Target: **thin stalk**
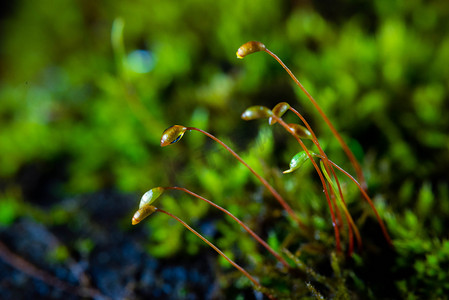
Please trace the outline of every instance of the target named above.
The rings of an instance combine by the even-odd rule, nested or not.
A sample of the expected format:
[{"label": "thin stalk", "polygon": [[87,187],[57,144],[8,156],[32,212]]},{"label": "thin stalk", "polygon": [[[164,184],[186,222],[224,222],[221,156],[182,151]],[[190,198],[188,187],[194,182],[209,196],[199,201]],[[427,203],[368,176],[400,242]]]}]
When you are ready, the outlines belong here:
[{"label": "thin stalk", "polygon": [[[362,245],[362,242],[361,237],[359,231],[352,218],[348,210],[345,202],[340,198],[339,194],[335,193],[344,212],[348,221],[348,227],[352,235],[352,230],[350,230],[351,228],[352,227],[356,236],[357,241],[360,249]],[[332,189],[336,190],[337,189],[334,182],[332,180],[329,175],[324,166],[323,160],[319,161],[323,171],[324,175],[328,181]],[[349,255],[351,255],[353,250],[353,245],[350,245],[349,251]]]},{"label": "thin stalk", "polygon": [[290,206],[286,202],[276,190],[262,177],[252,168],[235,152],[229,147],[220,140],[211,134],[205,131],[198,128],[192,127],[187,127],[187,130],[194,130],[200,132],[204,134],[218,143],[222,146],[247,168],[248,168],[251,173],[256,176],[261,183],[266,187],[275,198],[283,207],[287,212],[297,223],[302,229],[306,230],[307,228],[298,217]]},{"label": "thin stalk", "polygon": [[[386,228],[371,199],[364,189],[362,187],[358,181],[350,174],[342,168],[335,163],[330,160],[329,161],[330,165],[331,164],[344,174],[354,182],[360,191],[364,198],[368,203],[374,212],[382,231],[385,238],[390,246],[393,246],[391,239]],[[322,158],[321,156],[317,155],[317,157]]]},{"label": "thin stalk", "polygon": [[168,189],[175,190],[179,190],[189,194],[199,199],[204,201],[222,211],[232,218],[233,219],[241,226],[255,239],[264,247],[274,256],[276,257],[278,261],[282,263],[286,268],[290,267],[288,263],[274,250],[261,238],[244,223],[227,210],[211,201],[185,188],[179,187],[166,187],[165,189],[170,190]]},{"label": "thin stalk", "polygon": [[287,123],[284,122],[283,119],[273,114],[272,118],[275,118],[277,122],[283,126],[289,133],[293,135],[298,142],[306,153],[308,157],[311,161],[315,168],[320,178],[325,194],[329,207],[336,240],[336,245],[337,251],[341,251],[340,239],[340,235],[336,221],[335,216],[330,198],[326,182],[319,167],[317,165],[312,156],[305,145],[302,141],[290,128]]},{"label": "thin stalk", "polygon": [[[331,170],[333,175],[336,180],[339,192],[342,199],[344,199],[338,179],[332,167],[328,162],[328,158],[324,151],[320,145],[318,140],[313,130],[305,118],[296,110],[290,106],[289,105],[289,110],[290,110],[297,115],[312,135],[312,141],[316,146],[321,155],[325,158],[324,159],[326,170],[329,174],[329,169]],[[335,209],[337,212],[337,219],[341,224],[341,214],[335,201],[334,198],[332,198]]]},{"label": "thin stalk", "polygon": [[[298,116],[311,134],[313,143],[315,144],[324,160],[326,171],[328,174],[330,169],[332,175],[335,179],[338,189],[339,195],[345,205],[344,198],[340,184],[338,179],[332,166],[329,162],[329,160],[323,149],[322,149],[316,136],[313,130],[305,118],[296,110],[289,105],[289,109]],[[351,226],[348,226],[349,246],[349,253],[353,253],[353,239],[352,230]],[[341,214],[336,203],[334,198],[332,198],[335,209],[337,212],[337,218],[341,223]],[[350,223],[348,218],[346,215],[347,222]]]},{"label": "thin stalk", "polygon": [[[168,212],[158,208],[156,208],[156,211],[158,211],[167,215],[171,217],[180,223],[186,228],[193,233],[211,247],[226,260],[243,274],[255,285],[258,289],[263,290],[263,288],[257,280],[253,277],[243,268],[236,263],[227,256],[217,247],[212,243],[188,225],[183,221],[174,215]],[[267,295],[270,299],[274,299],[271,295],[267,294]]]},{"label": "thin stalk", "polygon": [[294,81],[300,88],[312,103],[332,132],[339,142],[342,148],[351,162],[356,172],[357,176],[365,190],[367,189],[367,185],[360,165],[352,152],[344,141],[327,116],[314,99],[308,92],[295,76],[290,70],[282,61],[279,57],[268,49],[262,49],[275,59],[286,71]]}]

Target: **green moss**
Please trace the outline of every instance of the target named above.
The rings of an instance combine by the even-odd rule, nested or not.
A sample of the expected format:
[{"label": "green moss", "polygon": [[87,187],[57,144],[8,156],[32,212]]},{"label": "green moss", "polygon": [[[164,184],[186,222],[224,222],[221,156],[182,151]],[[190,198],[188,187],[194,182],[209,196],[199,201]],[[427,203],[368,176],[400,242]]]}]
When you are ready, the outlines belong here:
[{"label": "green moss", "polygon": [[[447,154],[449,125],[447,114],[449,63],[448,9],[445,1],[378,1],[362,4],[350,0],[330,11],[317,2],[245,1],[238,2],[190,0],[182,3],[141,1],[129,5],[116,1],[106,8],[70,1],[52,5],[21,1],[1,23],[8,31],[0,37],[2,69],[0,76],[0,189],[18,191],[0,198],[0,225],[7,227],[28,216],[49,226],[78,226],[76,220],[85,217],[76,210],[42,200],[48,196],[82,194],[113,188],[123,192],[139,192],[155,185],[180,185],[209,197],[249,224],[277,250],[286,248],[298,255],[290,261],[296,270],[280,276],[271,257],[225,217],[199,200],[173,193],[159,204],[199,230],[204,222],[213,223],[214,233],[211,237],[233,257],[243,260],[274,290],[288,298],[287,288],[295,286],[292,296],[311,298],[384,297],[412,299],[445,297],[449,288],[447,274],[449,250],[447,235],[449,208],[449,189],[445,179],[449,162]],[[269,127],[264,121],[244,122],[238,117],[245,108],[254,105],[272,106],[280,101],[287,101],[309,120],[330,158],[353,174],[353,170],[340,147],[304,95],[287,76],[283,69],[261,52],[243,61],[235,59],[235,51],[242,43],[252,39],[262,41],[285,61],[323,108],[361,162],[368,181],[369,191],[394,240],[394,254],[387,253],[389,279],[395,289],[389,296],[379,287],[382,277],[374,279],[365,277],[376,254],[387,249],[367,204],[361,199],[358,189],[344,176],[340,177],[349,209],[361,231],[365,247],[353,260],[336,258],[333,254],[335,244],[327,203],[312,165],[307,163],[293,174],[283,175],[290,158],[301,149],[279,126]],[[231,146],[276,188],[310,229],[304,232],[288,218],[278,204],[251,174],[221,148],[199,133],[194,133],[175,146],[164,149],[159,148],[161,130],[179,123],[208,130]],[[147,248],[155,257],[168,258],[181,252],[196,255],[205,245],[166,215],[155,214],[145,225],[148,233]],[[152,57],[152,67],[144,74],[143,61],[132,59],[140,49]],[[87,256],[95,245],[88,238],[76,243],[80,252]],[[68,250],[60,249],[53,254],[56,260],[65,260]],[[55,161],[62,174],[46,174]],[[345,227],[341,231],[345,251],[348,238]],[[287,112],[286,121],[298,122]],[[43,170],[33,169],[37,161]]]},{"label": "green moss", "polygon": [[60,245],[50,250],[52,251],[48,253],[48,259],[52,262],[60,263],[65,261],[66,260],[71,256],[67,247],[62,245]]},{"label": "green moss", "polygon": [[20,209],[18,204],[14,199],[0,196],[0,226],[8,226],[12,224],[16,218],[20,213]]}]

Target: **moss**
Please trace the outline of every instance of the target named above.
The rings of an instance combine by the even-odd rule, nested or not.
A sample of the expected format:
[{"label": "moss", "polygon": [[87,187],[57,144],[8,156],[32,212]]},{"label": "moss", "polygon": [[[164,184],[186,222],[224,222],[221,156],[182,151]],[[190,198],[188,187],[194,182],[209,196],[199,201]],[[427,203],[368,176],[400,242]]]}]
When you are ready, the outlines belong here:
[{"label": "moss", "polygon": [[[163,206],[198,228],[261,278],[268,287],[283,297],[336,298],[443,298],[447,293],[449,191],[447,180],[449,123],[447,117],[449,65],[448,7],[446,1],[378,1],[361,5],[360,1],[349,1],[330,8],[316,1],[308,2],[265,1],[239,2],[190,0],[182,3],[158,3],[139,1],[130,5],[112,1],[107,7],[71,1],[54,6],[21,1],[0,22],[8,31],[1,35],[0,102],[0,225],[5,228],[28,216],[49,227],[83,227],[91,216],[82,213],[83,205],[67,207],[53,200],[112,189],[136,195],[155,185],[177,185],[189,187],[225,207],[252,227],[277,250],[287,249],[294,254],[289,261],[295,270],[285,275],[277,269],[276,262],[228,220],[202,203],[188,197],[173,195],[164,199]],[[287,77],[282,68],[259,52],[243,62],[234,58],[236,47],[250,39],[260,40],[284,59],[323,108],[361,162],[375,206],[386,223],[394,242],[394,251],[389,249],[370,210],[351,181],[341,177],[345,200],[364,241],[362,249],[354,258],[334,257],[335,243],[330,213],[312,164],[307,163],[295,173],[283,175],[290,158],[301,149],[285,132],[257,121],[251,124],[241,121],[239,116],[246,107],[257,105],[271,106],[286,100],[310,121],[324,149],[331,159],[353,174],[350,162],[303,94]],[[159,146],[161,130],[179,122],[205,129],[222,138],[279,191],[310,230],[303,233],[247,170],[202,135],[192,134],[176,147],[162,150]],[[140,239],[151,255],[167,259],[185,253],[196,255],[203,250],[202,242],[162,215],[152,217]],[[73,247],[88,257],[96,241],[84,237]],[[136,60],[135,52],[151,58],[151,66],[143,69],[145,60]],[[341,236],[344,251],[348,240],[347,227],[343,227]],[[368,276],[377,266],[384,276]],[[380,286],[390,283],[392,287],[391,296]],[[248,284],[236,287],[241,298]],[[54,257],[65,258],[62,250]],[[36,170],[36,161],[45,171]],[[6,191],[15,190],[12,197]]]}]

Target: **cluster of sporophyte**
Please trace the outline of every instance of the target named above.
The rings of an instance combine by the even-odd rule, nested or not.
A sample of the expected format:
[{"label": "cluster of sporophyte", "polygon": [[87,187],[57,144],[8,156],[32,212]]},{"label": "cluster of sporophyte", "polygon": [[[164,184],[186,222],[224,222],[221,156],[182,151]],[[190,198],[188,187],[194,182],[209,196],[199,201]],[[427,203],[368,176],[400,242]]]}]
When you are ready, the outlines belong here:
[{"label": "cluster of sporophyte", "polygon": [[[348,255],[352,255],[354,248],[354,237],[360,250],[362,246],[362,239],[358,229],[347,207],[343,191],[336,173],[340,172],[355,184],[363,197],[371,207],[375,215],[386,240],[391,246],[391,240],[384,224],[366,191],[367,187],[361,168],[351,151],[335,128],[316,102],[282,61],[261,42],[251,41],[241,46],[237,52],[237,58],[243,58],[250,54],[261,51],[266,52],[279,62],[312,103],[335,136],[355,169],[357,176],[357,180],[346,171],[328,158],[320,144],[312,128],[303,116],[286,102],[279,103],[272,109],[262,106],[251,106],[242,113],[241,118],[245,120],[251,120],[263,118],[267,118],[270,125],[279,124],[296,139],[303,150],[293,156],[290,162],[290,168],[283,173],[289,173],[299,169],[306,161],[310,161],[320,179],[329,209],[335,236],[336,252],[342,252],[340,232],[346,226],[348,233]],[[167,190],[180,190],[208,203],[228,215],[236,222],[277,259],[282,266],[285,273],[295,267],[301,269],[303,265],[297,262],[292,254],[287,251],[283,252],[293,263],[291,265],[243,222],[236,217],[227,210],[211,201],[187,189],[180,187],[156,187],[144,194],[142,198],[138,209],[131,220],[133,225],[137,224],[154,212],[161,212],[175,219],[209,245],[251,281],[257,290],[261,291],[271,299],[275,299],[275,292],[264,287],[242,267],[229,258],[217,247],[180,219],[172,214],[153,205],[154,201]],[[288,214],[298,225],[301,230],[308,230],[306,226],[287,202],[269,183],[252,168],[232,149],[216,137],[202,129],[180,125],[173,125],[164,131],[161,138],[161,147],[177,143],[187,131],[197,131],[207,136],[222,146],[229,152],[253,174],[274,197]],[[282,117],[288,111],[292,112],[299,118],[303,125],[285,122]],[[312,141],[317,153],[310,151],[302,141],[306,139]],[[313,286],[306,285],[311,293],[317,293]],[[314,278],[319,282],[319,275]]]}]

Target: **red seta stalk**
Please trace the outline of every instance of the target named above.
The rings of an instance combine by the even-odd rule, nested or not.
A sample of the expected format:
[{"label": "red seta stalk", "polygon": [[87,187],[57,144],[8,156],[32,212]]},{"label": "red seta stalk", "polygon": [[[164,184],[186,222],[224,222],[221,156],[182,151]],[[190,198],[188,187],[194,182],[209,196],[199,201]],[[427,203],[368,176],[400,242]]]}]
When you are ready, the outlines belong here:
[{"label": "red seta stalk", "polygon": [[274,114],[271,116],[284,127],[289,133],[293,135],[298,142],[306,153],[308,157],[311,161],[315,168],[320,178],[329,207],[332,220],[332,223],[336,240],[336,247],[337,251],[341,251],[340,239],[340,235],[335,216],[332,204],[326,182],[320,169],[314,160],[312,156],[305,145],[302,141],[291,129],[287,123],[286,123],[280,118]]},{"label": "red seta stalk", "polygon": [[163,189],[170,190],[179,190],[189,194],[199,199],[204,201],[222,211],[233,219],[240,225],[255,239],[273,255],[280,262],[287,268],[291,266],[274,250],[261,238],[244,223],[227,210],[211,201],[185,188],[179,187],[166,187]]},{"label": "red seta stalk", "polygon": [[308,92],[295,76],[290,70],[282,61],[279,57],[268,49],[264,47],[259,50],[264,51],[274,58],[286,71],[289,75],[300,88],[311,102],[319,113],[330,129],[339,142],[344,151],[349,159],[355,170],[363,188],[365,190],[367,189],[367,185],[360,165],[352,152],[342,138],[329,119],[321,108],[312,96]]},{"label": "red seta stalk", "polygon": [[[339,193],[344,205],[346,205],[339,181],[334,170],[332,166],[329,162],[329,160],[323,149],[321,147],[315,134],[313,130],[305,118],[296,110],[289,105],[289,109],[299,117],[311,134],[313,143],[315,144],[319,151],[325,166],[327,173],[332,175],[335,179],[338,189]],[[349,247],[348,252],[350,256],[353,252],[353,233],[350,221],[348,220],[350,219],[345,210],[345,214],[348,225]],[[331,197],[333,201],[334,206],[337,212],[337,218],[341,221],[341,214],[335,201],[335,197]],[[362,243],[360,238],[361,237],[357,236],[357,240],[359,249],[362,247]]]},{"label": "red seta stalk", "polygon": [[[212,243],[196,231],[183,221],[174,215],[164,210],[155,207],[155,211],[158,211],[167,215],[174,219],[180,223],[186,228],[193,233],[211,247],[226,260],[243,274],[260,290],[264,290],[264,289],[256,279],[252,276],[243,268],[236,263],[227,256],[217,247]],[[270,299],[274,299],[275,298],[271,295],[265,292],[266,296]]]},{"label": "red seta stalk", "polygon": [[[270,116],[269,125],[276,123],[271,121],[272,118],[276,119],[283,127],[295,137],[303,149],[307,156],[312,162],[321,180],[330,210],[336,237],[337,251],[339,248],[339,233],[332,207],[332,203],[337,213],[339,223],[341,223],[341,214],[334,197],[337,196],[344,211],[348,223],[349,239],[349,253],[351,254],[353,250],[353,234],[352,230],[354,229],[359,246],[361,248],[361,239],[358,230],[347,209],[346,205],[339,181],[332,164],[320,146],[318,141],[313,131],[304,118],[295,110],[286,103],[280,103],[270,113],[268,109],[264,107],[253,107],[242,114],[242,118],[247,120]],[[354,168],[361,183],[361,185],[345,171],[339,168],[357,184],[363,195],[374,211],[387,241],[391,244],[391,241],[385,227],[369,197],[366,192],[367,186],[362,170],[354,155],[318,104],[298,80],[295,76],[276,54],[267,49],[265,45],[257,41],[249,41],[241,46],[236,53],[237,57],[241,59],[250,54],[261,51],[265,52],[274,58],[286,71],[294,81],[306,95],[312,103],[333,133],[339,142]],[[310,153],[301,140],[295,128],[280,120],[280,116],[288,109],[292,110],[304,123],[312,136],[312,140],[319,150],[322,166],[322,173],[312,158]],[[327,180],[331,191],[331,196],[330,198],[326,182],[324,181],[323,172]],[[333,181],[329,174],[334,177],[337,187],[335,189]],[[334,190],[338,189],[338,193]]]},{"label": "red seta stalk", "polygon": [[283,207],[291,217],[295,220],[299,227],[305,230],[308,228],[304,225],[301,221],[290,206],[286,202],[276,190],[262,177],[252,168],[236,153],[232,149],[217,138],[211,134],[203,130],[193,127],[186,127],[187,130],[194,130],[200,132],[204,134],[218,143],[222,146],[229,152],[239,161],[246,167],[250,170],[250,172],[258,178],[258,179],[270,192]]},{"label": "red seta stalk", "polygon": [[[360,191],[364,198],[368,203],[374,212],[375,214],[384,236],[390,246],[393,246],[392,242],[385,225],[377,211],[370,197],[369,196],[358,181],[350,174],[342,168],[330,160],[329,161],[330,165],[331,164],[344,174],[354,182]],[[319,156],[317,156],[321,158],[323,157]]]}]

